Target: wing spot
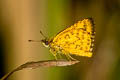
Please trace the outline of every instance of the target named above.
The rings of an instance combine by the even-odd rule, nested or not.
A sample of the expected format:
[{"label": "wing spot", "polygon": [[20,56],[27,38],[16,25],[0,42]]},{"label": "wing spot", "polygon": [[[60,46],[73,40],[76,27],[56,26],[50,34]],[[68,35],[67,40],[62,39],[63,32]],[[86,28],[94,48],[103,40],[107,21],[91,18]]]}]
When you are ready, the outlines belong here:
[{"label": "wing spot", "polygon": [[70,38],[69,34],[66,34],[64,38],[66,39]]},{"label": "wing spot", "polygon": [[75,35],[73,34],[75,33],[71,32],[72,35]]},{"label": "wing spot", "polygon": [[80,46],[81,45],[76,45],[75,49],[79,48]]},{"label": "wing spot", "polygon": [[76,36],[76,39],[77,37],[79,41],[80,39],[80,37]]},{"label": "wing spot", "polygon": [[83,47],[80,47],[80,50],[83,50]]},{"label": "wing spot", "polygon": [[87,41],[90,41],[90,39],[87,39]]},{"label": "wing spot", "polygon": [[90,45],[90,43],[87,43],[87,45]]}]

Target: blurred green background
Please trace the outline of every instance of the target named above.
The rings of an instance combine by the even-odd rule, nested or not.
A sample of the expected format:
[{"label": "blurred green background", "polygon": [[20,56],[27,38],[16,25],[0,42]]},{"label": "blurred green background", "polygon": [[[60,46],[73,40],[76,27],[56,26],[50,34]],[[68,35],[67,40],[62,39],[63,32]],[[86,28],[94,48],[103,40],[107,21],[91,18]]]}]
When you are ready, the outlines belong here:
[{"label": "blurred green background", "polygon": [[8,80],[120,80],[120,0],[0,0],[0,77],[1,77],[8,72],[12,70],[18,66],[26,62],[31,61],[47,60],[54,59],[54,58],[51,53],[49,53],[48,49],[44,47],[41,43],[29,43],[28,40],[31,39],[39,40],[44,38],[39,33],[40,29],[44,34],[50,38],[60,31],[67,27],[84,18],[91,17],[94,19],[95,23],[96,31],[95,52],[95,53],[92,58],[88,58],[73,56],[80,60],[80,63],[72,66],[66,67],[41,68],[32,70],[26,70],[20,71],[10,76]]}]

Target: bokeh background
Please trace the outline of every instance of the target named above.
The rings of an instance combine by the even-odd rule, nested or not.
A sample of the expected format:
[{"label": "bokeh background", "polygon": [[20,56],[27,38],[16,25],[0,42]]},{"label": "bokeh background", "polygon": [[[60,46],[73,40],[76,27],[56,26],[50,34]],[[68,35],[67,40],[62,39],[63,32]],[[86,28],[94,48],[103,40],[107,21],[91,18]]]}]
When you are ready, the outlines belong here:
[{"label": "bokeh background", "polygon": [[8,72],[16,68],[16,67],[29,61],[33,61],[46,60],[54,59],[54,57],[49,53],[48,49],[44,47],[41,43],[29,43],[28,40],[31,39],[40,40],[44,38],[39,34],[40,30],[49,38],[53,36],[60,31],[67,27],[84,18],[91,17],[95,20],[96,34],[95,49],[94,51],[95,53],[92,58],[86,58],[74,56],[75,57],[80,60],[80,63],[72,66],[66,67],[62,67],[42,68],[30,70],[24,70],[17,72],[8,78],[8,80],[120,80],[120,0],[0,0],[0,78]]}]

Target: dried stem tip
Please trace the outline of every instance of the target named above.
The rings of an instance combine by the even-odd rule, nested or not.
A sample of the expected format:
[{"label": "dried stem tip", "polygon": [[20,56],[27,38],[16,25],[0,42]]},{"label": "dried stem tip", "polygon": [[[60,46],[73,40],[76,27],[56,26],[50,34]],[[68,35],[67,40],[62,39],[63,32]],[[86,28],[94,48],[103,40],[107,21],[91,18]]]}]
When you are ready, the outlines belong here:
[{"label": "dried stem tip", "polygon": [[59,60],[45,60],[47,61],[42,61],[32,62],[28,62],[18,67],[12,71],[8,73],[0,79],[1,80],[5,80],[11,75],[15,72],[21,70],[31,68],[29,69],[33,69],[41,67],[47,67],[60,66],[67,66],[75,64],[79,62],[79,61],[76,60],[74,61]]},{"label": "dried stem tip", "polygon": [[30,69],[41,67],[47,67],[60,66],[67,66],[75,64],[79,62],[80,61],[75,60],[77,61],[73,61],[59,60],[49,60],[45,61],[41,61],[33,62],[28,62],[18,67],[17,69],[22,70],[20,69],[27,68],[32,68]]}]

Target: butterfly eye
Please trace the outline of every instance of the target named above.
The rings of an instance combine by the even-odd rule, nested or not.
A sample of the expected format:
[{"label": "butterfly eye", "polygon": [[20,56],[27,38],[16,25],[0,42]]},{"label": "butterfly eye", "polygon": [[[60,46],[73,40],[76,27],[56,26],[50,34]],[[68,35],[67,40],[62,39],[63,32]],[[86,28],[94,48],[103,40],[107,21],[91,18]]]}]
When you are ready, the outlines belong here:
[{"label": "butterfly eye", "polygon": [[48,45],[50,43],[47,41],[45,41],[45,45]]},{"label": "butterfly eye", "polygon": [[43,42],[46,46],[50,44],[49,43],[48,40],[44,39],[40,41]]}]

